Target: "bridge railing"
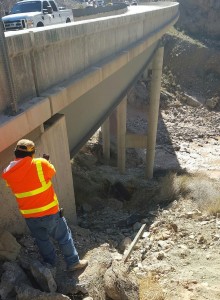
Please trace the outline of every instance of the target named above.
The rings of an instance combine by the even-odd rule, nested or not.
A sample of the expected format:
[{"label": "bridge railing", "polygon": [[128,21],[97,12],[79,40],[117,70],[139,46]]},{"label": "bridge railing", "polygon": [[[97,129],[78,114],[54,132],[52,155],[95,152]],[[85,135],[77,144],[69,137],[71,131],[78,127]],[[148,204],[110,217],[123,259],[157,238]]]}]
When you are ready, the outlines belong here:
[{"label": "bridge railing", "polygon": [[121,10],[127,7],[125,3],[120,3],[109,6],[107,6],[101,7],[103,6],[98,7],[94,7],[92,6],[80,9],[74,9],[72,10],[73,12],[74,19],[82,17],[87,17],[93,15],[93,16],[96,15],[105,13],[110,12],[113,14],[114,11]]}]

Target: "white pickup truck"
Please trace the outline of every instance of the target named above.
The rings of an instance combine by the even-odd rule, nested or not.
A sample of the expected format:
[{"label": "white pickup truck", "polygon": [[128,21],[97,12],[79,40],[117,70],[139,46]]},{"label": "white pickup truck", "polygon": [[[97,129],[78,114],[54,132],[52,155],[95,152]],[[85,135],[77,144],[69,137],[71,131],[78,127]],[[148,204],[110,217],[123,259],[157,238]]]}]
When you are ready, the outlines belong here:
[{"label": "white pickup truck", "polygon": [[47,0],[49,1],[41,0],[24,0],[16,3],[12,8],[9,14],[3,17],[2,20],[4,25],[5,31],[14,30],[26,29],[36,27],[40,27],[62,23],[67,23],[73,21],[73,14],[71,9],[59,8],[54,0]]}]

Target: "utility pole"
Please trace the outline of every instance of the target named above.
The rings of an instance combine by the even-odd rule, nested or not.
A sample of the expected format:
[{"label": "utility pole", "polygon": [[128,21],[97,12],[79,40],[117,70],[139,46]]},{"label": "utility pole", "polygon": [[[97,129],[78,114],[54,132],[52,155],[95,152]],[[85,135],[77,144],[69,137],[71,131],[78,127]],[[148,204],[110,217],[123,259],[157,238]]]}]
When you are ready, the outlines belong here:
[{"label": "utility pole", "polygon": [[[0,70],[4,77],[7,84],[7,88],[9,92],[9,94],[10,100],[9,98],[10,106],[12,111],[12,115],[14,115],[18,112],[17,103],[17,97],[15,88],[13,80],[11,68],[8,54],[8,50],[5,36],[4,31],[4,25],[2,21],[2,6],[0,6],[0,61],[2,61],[2,65],[1,67],[0,65]],[[2,70],[1,69],[2,66]]]}]

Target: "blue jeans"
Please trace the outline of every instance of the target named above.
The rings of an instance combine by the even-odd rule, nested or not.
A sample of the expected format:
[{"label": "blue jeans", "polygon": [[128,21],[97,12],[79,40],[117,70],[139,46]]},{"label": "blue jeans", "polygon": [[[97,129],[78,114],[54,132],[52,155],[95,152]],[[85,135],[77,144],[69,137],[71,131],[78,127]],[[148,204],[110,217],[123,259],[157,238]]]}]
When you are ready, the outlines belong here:
[{"label": "blue jeans", "polygon": [[56,260],[56,255],[54,247],[52,243],[49,238],[50,237],[54,238],[58,243],[63,255],[67,265],[67,268],[78,263],[79,261],[79,257],[76,248],[75,248],[71,232],[64,217],[60,218],[59,211],[57,214],[36,218],[25,218],[26,223],[35,239],[41,255],[43,257],[44,261],[53,265],[55,264]]}]

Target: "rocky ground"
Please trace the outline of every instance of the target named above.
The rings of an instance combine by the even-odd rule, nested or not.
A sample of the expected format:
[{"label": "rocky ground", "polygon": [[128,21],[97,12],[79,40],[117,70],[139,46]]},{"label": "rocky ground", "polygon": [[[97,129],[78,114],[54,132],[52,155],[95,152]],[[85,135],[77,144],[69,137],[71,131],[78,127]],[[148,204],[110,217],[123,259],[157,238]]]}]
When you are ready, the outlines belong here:
[{"label": "rocky ground", "polygon": [[[164,77],[163,84],[157,143],[155,166],[155,180],[146,182],[143,181],[146,154],[144,150],[127,150],[127,174],[123,176],[118,175],[113,162],[111,168],[100,164],[100,160],[96,161],[96,176],[106,184],[106,180],[111,182],[108,195],[100,201],[101,196],[91,201],[90,205],[97,205],[95,213],[87,203],[82,203],[82,212],[80,220],[80,225],[87,228],[96,236],[96,240],[100,243],[105,242],[109,243],[117,253],[123,253],[123,244],[133,240],[142,223],[147,223],[147,230],[126,264],[131,274],[138,278],[140,287],[142,280],[150,282],[148,286],[143,288],[145,292],[140,288],[140,299],[219,299],[220,295],[218,284],[218,271],[220,262],[219,251],[220,236],[219,231],[219,189],[216,183],[220,175],[219,155],[220,151],[219,108],[217,103],[214,110],[208,106],[198,104],[196,99],[181,97],[181,93],[177,96],[171,92],[167,92],[166,82]],[[147,109],[143,104],[129,107],[128,114],[128,130],[138,133],[143,133],[147,127],[146,119]],[[174,193],[169,191],[168,186],[175,186],[175,182],[167,174],[169,170],[173,172],[185,182],[186,187],[181,192],[182,186]],[[131,297],[126,298],[118,292],[120,296],[111,299],[136,299]],[[153,295],[149,296],[148,292],[155,283]],[[94,299],[104,299],[96,294]],[[123,188],[116,184],[123,183]]]},{"label": "rocky ground", "polygon": [[[162,82],[161,99],[155,162],[154,179],[145,180],[145,159],[146,153],[144,149],[127,149],[126,174],[120,176],[116,164],[117,158],[114,135],[116,129],[112,126],[111,160],[108,166],[103,160],[101,135],[99,131],[92,137],[78,155],[71,160],[72,165],[77,206],[78,226],[70,226],[81,258],[88,258],[89,265],[84,272],[72,273],[66,272],[62,256],[57,246],[58,263],[55,270],[41,264],[41,259],[33,239],[28,235],[16,237],[16,241],[5,232],[5,240],[10,250],[10,256],[6,261],[16,259],[14,263],[4,263],[3,258],[0,265],[0,295],[2,300],[51,299],[61,299],[134,300],[138,299],[167,300],[215,300],[220,299],[219,279],[220,273],[220,217],[220,203],[218,182],[220,175],[220,102],[218,94],[209,92],[203,97],[197,93],[191,93],[174,74],[169,63],[165,68]],[[147,129],[147,120],[149,83],[148,78],[141,78],[129,95],[127,130],[136,133],[145,133]],[[124,259],[126,252],[143,224],[146,224],[145,230],[125,263]]]},{"label": "rocky ground", "polygon": [[[96,133],[72,161],[78,216],[78,226],[71,226],[80,256],[89,259],[89,265],[84,272],[72,273],[66,272],[62,256],[57,246],[58,261],[56,272],[42,265],[40,257],[33,239],[29,235],[16,238],[21,246],[20,254],[15,265],[3,264],[0,291],[2,299],[15,299],[14,286],[16,286],[17,299],[35,299],[136,299],[147,300],[208,299],[216,300],[220,298],[220,291],[218,283],[220,262],[219,248],[220,242],[220,205],[218,181],[220,175],[219,156],[220,152],[219,139],[219,112],[204,105],[189,105],[184,97],[178,97],[172,91],[168,92],[167,79],[164,74],[157,141],[154,179],[148,181],[144,177],[146,151],[129,149],[127,152],[126,175],[119,175],[116,165],[116,155],[113,139],[112,144],[110,165],[106,165],[102,157],[100,132]],[[135,104],[130,96],[127,127],[130,132],[143,133],[147,128],[147,101]],[[143,224],[147,224],[143,234],[133,249],[129,258],[124,262],[126,252]],[[146,89],[146,81],[140,81],[136,87],[140,96],[140,86]],[[19,265],[29,279],[21,275],[22,270],[17,270]],[[12,281],[11,273],[18,274]],[[17,278],[22,278],[22,285]]]}]

